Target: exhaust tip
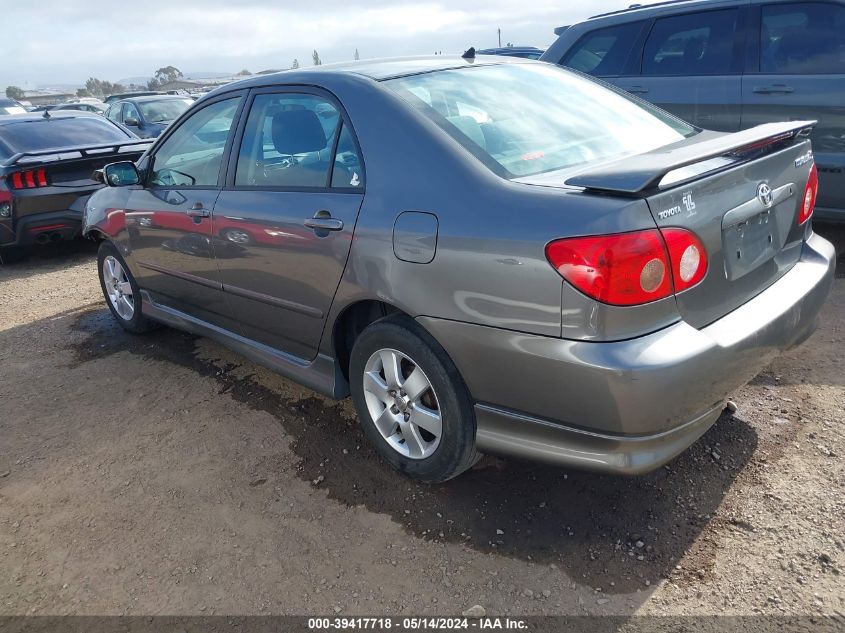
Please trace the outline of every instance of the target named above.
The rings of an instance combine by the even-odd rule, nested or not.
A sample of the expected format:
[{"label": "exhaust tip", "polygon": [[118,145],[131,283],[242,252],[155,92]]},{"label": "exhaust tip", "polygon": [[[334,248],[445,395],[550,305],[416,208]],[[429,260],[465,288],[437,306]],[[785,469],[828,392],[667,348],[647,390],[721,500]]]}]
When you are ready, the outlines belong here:
[{"label": "exhaust tip", "polygon": [[36,236],[34,241],[38,244],[43,245],[43,244],[47,244],[50,239],[50,234],[46,233],[41,233]]}]

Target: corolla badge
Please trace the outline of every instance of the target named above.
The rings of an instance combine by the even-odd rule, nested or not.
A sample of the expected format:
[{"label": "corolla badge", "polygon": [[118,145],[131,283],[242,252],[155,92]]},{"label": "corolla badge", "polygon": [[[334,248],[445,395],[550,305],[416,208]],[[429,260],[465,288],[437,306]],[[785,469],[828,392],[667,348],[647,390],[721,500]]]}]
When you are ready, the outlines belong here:
[{"label": "corolla badge", "polygon": [[773,193],[771,187],[766,183],[760,183],[757,188],[757,198],[763,205],[767,209],[771,207],[773,203]]}]

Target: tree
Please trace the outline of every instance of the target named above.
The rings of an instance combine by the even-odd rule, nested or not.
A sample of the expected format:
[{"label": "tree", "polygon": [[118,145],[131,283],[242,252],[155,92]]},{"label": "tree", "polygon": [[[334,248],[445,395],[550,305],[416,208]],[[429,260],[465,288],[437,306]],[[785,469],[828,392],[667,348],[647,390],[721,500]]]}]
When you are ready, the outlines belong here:
[{"label": "tree", "polygon": [[298,59],[294,59],[292,65],[291,64],[291,69],[298,69],[300,68],[300,64],[298,61]]},{"label": "tree", "polygon": [[125,88],[123,85],[106,81],[91,77],[86,82],[85,89],[90,95],[99,96],[106,96],[117,93],[124,92]]},{"label": "tree", "polygon": [[151,91],[156,90],[158,89],[160,85],[158,80],[154,78],[152,78],[147,82],[146,87],[146,89]]},{"label": "tree", "polygon": [[183,77],[183,73],[177,68],[169,64],[168,66],[160,68],[155,72],[154,79],[160,84],[165,84],[176,80]]},{"label": "tree", "polygon": [[314,66],[318,66],[322,64],[319,54],[315,49],[312,54],[313,64]]},{"label": "tree", "polygon": [[237,76],[249,76],[252,74],[249,70],[245,69],[244,69],[237,73]]},{"label": "tree", "polygon": [[76,96],[81,98],[84,97],[90,97],[92,96],[90,92],[85,88],[81,88],[76,90]]},{"label": "tree", "polygon": [[360,55],[358,50],[357,48],[355,49],[354,58],[356,60],[360,60]]},{"label": "tree", "polygon": [[16,100],[24,99],[24,91],[20,87],[14,86],[7,86],[5,93],[8,98]]}]

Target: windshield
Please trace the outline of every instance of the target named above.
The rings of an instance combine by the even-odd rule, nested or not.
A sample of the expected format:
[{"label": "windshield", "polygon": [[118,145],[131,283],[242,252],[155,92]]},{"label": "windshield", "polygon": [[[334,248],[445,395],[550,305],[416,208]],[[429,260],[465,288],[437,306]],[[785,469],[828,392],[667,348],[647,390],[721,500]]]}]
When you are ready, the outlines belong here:
[{"label": "windshield", "polygon": [[102,118],[93,116],[87,117],[41,119],[21,121],[0,126],[0,142],[8,147],[12,153],[38,151],[42,150],[84,147],[115,142],[124,142],[130,137],[116,126]]},{"label": "windshield", "polygon": [[385,82],[500,175],[511,178],[582,166],[588,163],[642,153],[683,139],[695,133],[694,128],[656,109],[608,89],[593,81],[549,64],[506,64],[435,72],[399,78]]},{"label": "windshield", "polygon": [[171,121],[179,117],[193,102],[191,99],[166,99],[168,100],[138,102],[137,104],[145,121],[151,123]]}]

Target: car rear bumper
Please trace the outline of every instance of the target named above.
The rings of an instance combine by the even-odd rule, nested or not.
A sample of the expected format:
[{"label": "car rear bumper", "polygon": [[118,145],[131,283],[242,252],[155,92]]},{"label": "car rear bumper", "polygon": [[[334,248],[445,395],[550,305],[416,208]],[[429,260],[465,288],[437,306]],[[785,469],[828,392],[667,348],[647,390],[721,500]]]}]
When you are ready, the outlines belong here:
[{"label": "car rear bumper", "polygon": [[563,340],[426,317],[417,319],[445,348],[458,368],[476,402],[477,444],[480,451],[509,455],[599,471],[635,474],[655,469],[687,448],[717,420],[727,394],[751,379],[780,352],[805,340],[815,330],[818,314],[832,286],[835,262],[833,245],[813,234],[804,245],[800,261],[773,285],[742,306],[700,331],[681,321],[656,333],[625,341],[597,342]]},{"label": "car rear bumper", "polygon": [[4,226],[0,230],[0,246],[25,246],[60,241],[77,237],[81,231],[81,212],[73,210],[31,214],[19,219],[15,228]]}]

